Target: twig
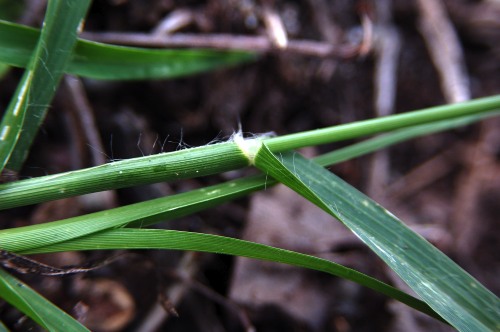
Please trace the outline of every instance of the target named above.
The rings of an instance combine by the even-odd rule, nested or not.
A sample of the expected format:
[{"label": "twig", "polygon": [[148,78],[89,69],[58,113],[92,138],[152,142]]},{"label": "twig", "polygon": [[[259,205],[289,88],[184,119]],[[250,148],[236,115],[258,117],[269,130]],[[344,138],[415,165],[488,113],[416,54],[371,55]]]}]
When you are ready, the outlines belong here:
[{"label": "twig", "polygon": [[392,114],[394,110],[394,105],[396,96],[397,76],[397,67],[400,48],[400,39],[396,30],[393,26],[385,25],[378,30],[379,39],[378,37],[375,49],[376,53],[375,84],[375,109],[378,116],[386,116]]},{"label": "twig", "polygon": [[457,180],[458,188],[454,198],[454,207],[451,226],[454,239],[455,251],[458,256],[470,262],[474,262],[471,258],[477,250],[483,235],[488,226],[480,212],[479,202],[482,195],[498,183],[498,176],[500,169],[500,165],[495,157],[495,151],[497,151],[499,138],[498,129],[499,121],[492,119],[487,121],[483,121],[480,126],[480,135],[477,141],[464,149],[464,169]]},{"label": "twig", "polygon": [[338,43],[341,35],[341,29],[333,22],[331,18],[330,7],[326,0],[308,0],[310,6],[314,16],[314,23],[321,34],[328,42],[333,43]]},{"label": "twig", "polygon": [[167,15],[155,28],[152,32],[152,34],[156,35],[169,34],[174,32],[188,25],[193,22],[193,13],[186,9],[176,9]]},{"label": "twig", "polygon": [[[138,33],[105,32],[99,33],[83,32],[81,36],[86,39],[106,43],[150,47],[173,48],[208,48],[222,50],[237,50],[264,53],[276,51],[276,48],[268,38],[263,36],[249,36],[225,34],[201,34],[179,33],[163,36]],[[352,45],[348,44],[334,45],[325,42],[306,40],[289,40],[286,48],[282,50],[291,53],[320,57],[331,57],[350,58],[359,54],[361,45]]]},{"label": "twig", "polygon": [[[400,39],[396,28],[392,25],[391,18],[391,4],[388,0],[382,1],[376,1],[376,8],[379,19],[377,26],[374,46],[376,63],[374,76],[375,98],[374,102],[376,116],[388,116],[394,112],[394,106],[396,95],[398,61],[400,48]],[[372,158],[367,188],[369,195],[382,202],[386,197],[385,192],[385,187],[389,179],[390,168],[390,164],[388,151],[384,150],[375,152]]]},{"label": "twig", "polygon": [[75,114],[79,121],[85,138],[90,146],[94,148],[90,150],[92,158],[92,166],[104,164],[108,162],[103,154],[96,151],[105,151],[99,134],[93,112],[87,97],[84,86],[79,78],[69,76],[65,76],[64,83],[70,96],[70,102]]},{"label": "twig", "polygon": [[237,304],[226,297],[221,295],[212,289],[199,282],[196,280],[191,279],[189,280],[184,280],[190,285],[192,289],[197,291],[205,296],[209,299],[218,304],[225,307],[228,310],[234,313],[238,317],[246,332],[255,332],[256,330],[247,314],[244,309]]},{"label": "twig", "polygon": [[392,114],[394,110],[394,105],[396,96],[397,76],[397,69],[400,47],[400,40],[397,30],[392,26],[384,26],[380,28],[378,42],[375,47],[376,55],[375,82],[375,108],[378,116],[386,116]]},{"label": "twig", "polygon": [[24,9],[21,16],[18,20],[18,23],[26,25],[32,25],[37,24],[43,20],[44,12],[47,5],[47,0],[28,0],[30,1],[25,1],[24,5]]},{"label": "twig", "polygon": [[165,307],[158,301],[149,311],[146,317],[140,325],[135,331],[146,332],[157,331],[162,324],[166,321],[170,314],[173,314],[175,311],[174,307],[179,304],[182,299],[189,288],[189,285],[183,279],[190,280],[198,272],[199,268],[199,254],[192,252],[185,252],[182,258],[176,269],[178,274],[184,276],[181,282],[173,284],[169,289],[164,291],[163,297],[168,299],[170,306],[167,311]]},{"label": "twig", "polygon": [[286,49],[288,42],[288,38],[286,30],[282,21],[280,17],[277,12],[268,5],[264,5],[262,13],[263,18],[269,38],[275,47],[282,49]]},{"label": "twig", "polygon": [[4,250],[0,250],[0,264],[4,267],[15,271],[22,274],[33,274],[47,276],[58,276],[69,275],[79,273],[84,273],[95,270],[108,265],[121,258],[126,254],[121,254],[104,259],[87,266],[79,266],[57,267],[51,266],[29,258],[28,257],[12,253]]},{"label": "twig", "polygon": [[363,38],[358,48],[358,54],[362,56],[366,55],[371,51],[373,44],[373,23],[371,19],[370,19],[368,15],[363,14],[362,16],[361,14],[361,23],[363,31]]},{"label": "twig", "polygon": [[[66,101],[69,109],[74,120],[77,133],[71,133],[75,140],[84,140],[90,148],[89,150],[92,166],[97,166],[107,163],[102,142],[95,119],[93,110],[88,99],[84,86],[79,78],[66,75],[63,80],[63,84],[69,96]],[[80,197],[86,206],[90,206],[94,209],[101,209],[116,206],[117,197],[115,191],[102,191]],[[77,137],[80,132],[83,137]],[[74,159],[79,159],[78,156]]]},{"label": "twig", "polygon": [[464,147],[461,142],[450,147],[444,151],[422,163],[394,182],[386,188],[387,194],[392,200],[402,201],[413,195],[414,195],[431,184],[434,183],[448,174],[452,171],[453,167],[457,162],[456,157],[458,154]]},{"label": "twig", "polygon": [[443,4],[440,0],[417,0],[421,16],[420,21],[420,31],[427,45],[429,52],[441,79],[441,87],[447,101],[451,103],[462,102],[470,99],[469,81],[465,67],[463,52],[456,33],[450,21]]},{"label": "twig", "polygon": [[[331,44],[338,44],[341,37],[341,28],[333,22],[331,10],[326,0],[308,0],[314,18],[313,22],[323,38]],[[330,58],[322,60],[318,72],[319,76],[324,82],[328,82],[333,75],[337,67],[338,62],[337,59]]]}]

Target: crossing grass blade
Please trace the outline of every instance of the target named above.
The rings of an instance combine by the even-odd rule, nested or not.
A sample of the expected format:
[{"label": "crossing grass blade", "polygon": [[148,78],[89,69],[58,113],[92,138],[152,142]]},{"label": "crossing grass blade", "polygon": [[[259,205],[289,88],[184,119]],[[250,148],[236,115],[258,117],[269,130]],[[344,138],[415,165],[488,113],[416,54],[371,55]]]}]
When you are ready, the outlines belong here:
[{"label": "crossing grass blade", "polygon": [[0,80],[3,79],[3,78],[9,71],[11,67],[5,64],[1,63],[0,64]]},{"label": "crossing grass blade", "polygon": [[500,94],[488,97],[475,99],[462,103],[443,105],[428,108],[416,111],[407,112],[365,120],[329,127],[280,136],[265,140],[269,149],[274,152],[287,151],[307,146],[313,146],[366,136],[424,124],[434,123],[443,120],[450,120],[476,114],[480,114],[489,111],[500,110]]},{"label": "crossing grass blade", "polygon": [[[167,50],[127,47],[98,43],[79,39],[77,43],[73,54],[65,70],[68,73],[84,77],[103,80],[131,80],[154,79],[169,79],[189,75],[222,67],[229,66],[256,59],[256,55],[248,52],[234,51],[229,51],[173,49]],[[36,29],[5,21],[0,21],[0,61],[15,67],[26,67],[29,61],[30,55],[35,46],[40,32]]]},{"label": "crossing grass blade", "polygon": [[[122,247],[134,244],[137,248],[148,245],[152,245],[151,234],[145,236],[145,240],[138,240],[134,242],[135,233],[130,238],[122,237],[123,233],[104,236],[104,232],[113,231],[118,227],[143,227],[159,221],[172,219],[214,206],[275,184],[275,180],[263,175],[234,181],[181,194],[88,215],[50,223],[0,231],[0,242],[4,250],[26,253],[33,252],[47,252],[57,250],[74,250],[111,248],[117,241],[121,241]],[[323,165],[338,162],[411,137],[432,131],[445,129],[452,125],[463,125],[478,119],[478,115],[468,118],[454,121],[447,125],[440,123],[412,128],[356,144],[316,159]],[[436,315],[412,299],[408,304],[431,315]],[[86,243],[87,247],[78,247],[75,243]],[[180,244],[175,244],[179,247],[167,247],[171,249],[183,249]],[[309,266],[304,264],[299,266],[319,269],[318,266]],[[213,248],[213,252],[222,252],[220,247]],[[187,247],[192,239],[185,237]],[[264,259],[261,255],[253,258]],[[158,248],[166,248],[166,244],[162,247],[158,244]],[[204,250],[202,246],[195,250]],[[291,263],[288,261],[280,261],[284,263]],[[103,242],[109,242],[108,246]],[[101,239],[100,242],[94,239]],[[326,270],[320,270],[330,273]]]},{"label": "crossing grass blade", "polygon": [[0,268],[0,293],[2,298],[17,308],[41,326],[48,331],[90,331],[73,318],[36,292],[27,285]]},{"label": "crossing grass blade", "polygon": [[380,257],[431,307],[448,322],[460,331],[492,331],[500,329],[500,300],[492,293],[440,251],[420,236],[412,231],[391,213],[351,186],[313,161],[307,159],[295,152],[286,152],[275,155],[263,143],[255,158],[256,166],[271,177],[288,186],[339,220],[352,231]]},{"label": "crossing grass blade", "polygon": [[[99,191],[133,186],[150,183],[203,176],[228,171],[247,166],[249,161],[232,142],[222,143],[168,153],[149,156],[119,161],[91,168],[7,183],[0,185],[0,210]],[[323,156],[318,157],[317,162],[324,166],[336,163],[363,155],[412,138],[466,125],[490,117],[499,115],[498,111],[478,114],[416,126],[409,127],[396,131],[337,150]],[[334,131],[332,140],[337,138]],[[342,132],[343,125],[338,126]]]},{"label": "crossing grass blade", "polygon": [[192,178],[241,168],[248,165],[248,160],[233,143],[222,143],[195,148],[114,162],[90,168],[20,181],[0,185],[0,210],[21,205],[33,204],[42,201],[73,196],[110,189],[164,181]]},{"label": "crossing grass blade", "polygon": [[22,227],[0,230],[0,239],[1,249],[14,252],[26,251],[30,249],[54,244],[105,230],[127,226],[142,227],[155,223],[181,217],[212,207],[221,203],[247,194],[257,188],[264,188],[265,184],[260,176],[256,176],[239,181],[233,181],[209,187],[138,203],[67,219]]},{"label": "crossing grass blade", "polygon": [[440,318],[427,304],[401,291],[378,280],[351,269],[324,259],[274,247],[237,239],[201,233],[166,230],[144,229],[132,229],[114,229],[44,247],[32,249],[24,253],[44,253],[64,251],[102,249],[158,249],[183,250],[207,252],[245,257],[281,263],[320,271],[349,280],[382,293],[435,318]]},{"label": "crossing grass blade", "polygon": [[[26,70],[0,124],[0,172],[8,164],[10,169],[17,171],[21,168],[40,125],[44,120],[47,108],[55,93],[66,64],[71,56],[72,50],[76,42],[77,29],[89,6],[91,0],[51,0],[48,4],[42,30],[35,40],[25,59]],[[8,36],[1,35],[1,45],[5,45],[9,40],[16,39],[16,35]],[[14,56],[19,55],[11,50],[6,52]]]},{"label": "crossing grass blade", "polygon": [[[3,250],[20,253],[51,252],[57,250],[111,249],[117,246],[124,249],[139,248],[150,248],[206,251],[230,254],[269,260],[310,268],[330,273],[356,282],[394,298],[429,315],[436,316],[426,305],[401,291],[354,271],[324,260],[253,243],[202,234],[171,232],[157,233],[150,231],[121,229],[125,226],[134,227],[143,227],[154,223],[184,216],[238,197],[267,186],[260,175],[244,179],[158,199],[68,219],[46,223],[4,230],[0,230],[0,242]],[[85,247],[78,247],[82,242]]]}]

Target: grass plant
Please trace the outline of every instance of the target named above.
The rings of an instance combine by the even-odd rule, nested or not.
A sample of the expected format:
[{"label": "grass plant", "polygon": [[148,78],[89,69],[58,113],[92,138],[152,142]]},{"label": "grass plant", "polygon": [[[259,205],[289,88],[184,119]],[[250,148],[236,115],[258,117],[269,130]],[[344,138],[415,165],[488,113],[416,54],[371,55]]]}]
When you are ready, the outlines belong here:
[{"label": "grass plant", "polygon": [[[87,169],[0,184],[0,209],[8,209],[83,194],[150,183],[211,175],[249,166],[256,166],[262,174],[170,196],[67,219],[29,226],[0,230],[0,250],[24,255],[65,251],[112,249],[159,249],[200,251],[241,256],[293,265],[329,273],[373,289],[453,326],[461,331],[492,331],[500,329],[499,299],[465,271],[385,209],[323,167],[360,156],[412,138],[462,126],[499,114],[500,95],[457,104],[448,105],[278,137],[244,138],[238,133],[230,141],[167,153],[114,162]],[[85,15],[89,1],[49,0],[44,26],[41,31],[2,21],[0,25],[0,61],[8,65],[24,67],[26,71],[0,125],[0,158],[3,167],[20,170],[63,73],[69,73],[99,79],[135,79],[170,78],[238,63],[256,58],[255,54],[201,50],[156,50],[120,47],[77,40],[77,28]],[[380,257],[416,292],[417,298],[369,276],[335,263],[312,256],[241,240],[206,234],[146,228],[153,224],[198,212],[269,187],[279,182],[288,186],[343,223]],[[0,296],[46,329],[52,331],[83,331],[87,329],[5,270],[0,269]],[[310,160],[293,151],[298,148],[369,136],[384,134]],[[65,27],[66,34],[53,34],[54,29]]]}]

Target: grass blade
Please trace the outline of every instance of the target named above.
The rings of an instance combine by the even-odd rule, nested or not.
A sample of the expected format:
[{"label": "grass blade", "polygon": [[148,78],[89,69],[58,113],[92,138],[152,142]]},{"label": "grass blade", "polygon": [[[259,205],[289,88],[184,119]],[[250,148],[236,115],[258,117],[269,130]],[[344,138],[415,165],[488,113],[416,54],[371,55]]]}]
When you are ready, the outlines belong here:
[{"label": "grass blade", "polygon": [[[117,229],[127,225],[141,227],[160,221],[168,220],[196,212],[259,189],[264,189],[265,183],[260,175],[251,178],[235,181],[176,195],[73,218],[48,223],[10,229],[0,231],[0,242],[3,250],[27,253],[61,250],[84,250],[74,244],[83,243],[101,249],[111,248],[120,241],[122,248],[156,248],[207,251],[240,255],[256,258],[272,260],[273,254],[280,253],[275,261],[319,270],[341,276],[386,294],[430,315],[433,315],[432,311],[408,295],[389,286],[355,272],[322,260],[320,265],[317,258],[305,258],[297,254],[288,254],[278,249],[271,249],[255,244],[239,242],[233,239],[223,240],[203,234],[169,238],[162,235],[156,243],[154,237],[141,238],[138,233],[126,233],[128,230],[119,230],[125,233],[116,233]],[[106,238],[107,231],[111,231],[112,238]],[[207,239],[200,242],[196,240],[195,235],[200,239]],[[326,263],[329,267],[321,268]],[[123,234],[133,234],[127,237]]]},{"label": "grass blade", "polygon": [[[91,168],[8,183],[0,184],[0,210],[20,206],[110,189],[115,189],[156,182],[202,176],[232,170],[243,167],[248,165],[248,160],[233,142],[223,143],[168,153],[119,161]],[[498,115],[498,112],[490,112],[434,123],[411,127],[338,150],[317,159],[320,164],[324,166],[329,165],[365,154],[415,137],[466,125],[485,118]]]},{"label": "grass blade", "polygon": [[[114,80],[165,79],[188,75],[218,68],[228,66],[255,59],[256,55],[247,52],[233,51],[191,50],[164,50],[117,46],[82,40],[80,39],[77,43],[72,57],[65,71],[75,75],[96,79]],[[40,32],[36,29],[0,20],[0,61],[18,67],[26,67],[31,53],[35,46]]]},{"label": "grass blade", "polygon": [[136,229],[115,229],[71,240],[46,247],[37,248],[27,251],[31,253],[54,252],[62,251],[102,249],[162,249],[198,251],[232,255],[276,262],[320,271],[344,278],[380,292],[412,307],[435,318],[440,317],[423,302],[401,291],[378,280],[351,269],[324,259],[291,251],[247,241],[214,235],[170,230]]},{"label": "grass blade", "polygon": [[0,293],[2,298],[28,316],[45,329],[49,331],[90,331],[77,321],[43,297],[21,281],[15,278],[0,268]]},{"label": "grass blade", "polygon": [[[15,94],[0,125],[0,172],[8,162],[10,169],[18,171],[22,166],[34,138],[45,117],[47,107],[52,99],[76,41],[77,29],[89,6],[90,0],[50,0],[48,5],[42,30],[35,47],[30,50],[30,60],[25,64],[27,68]],[[14,34],[6,41],[16,38]]]},{"label": "grass blade", "polygon": [[10,330],[6,327],[4,323],[0,321],[0,332],[9,332]]},{"label": "grass blade", "polygon": [[[266,184],[266,176],[256,176],[251,178],[243,179],[190,192],[132,205],[116,209],[51,223],[0,231],[0,241],[3,245],[2,248],[11,251],[28,251],[39,250],[40,246],[53,246],[60,242],[62,247],[68,241],[101,231],[126,225],[139,227],[185,215],[198,211],[270,186],[276,182],[269,178]],[[357,144],[317,158],[323,164],[334,163],[345,159],[349,152],[351,157],[357,154],[367,153],[371,149],[377,149],[387,144],[392,144],[401,139],[405,139],[435,130],[442,130],[452,125],[466,124],[470,121],[477,120],[477,116],[466,119],[458,120],[445,124],[439,123],[417,127]]]},{"label": "grass blade", "polygon": [[287,152],[275,156],[263,143],[256,156],[255,163],[258,168],[291,188],[338,219],[351,230],[394,270],[414,291],[448,322],[460,331],[491,331],[500,329],[500,303],[499,299],[449,258],[417,234],[412,231],[393,215],[366,196],[324,168],[294,152]]},{"label": "grass blade", "polygon": [[154,50],[102,44],[88,41],[82,41],[77,44],[75,55],[68,67],[68,71],[76,75],[97,79],[110,80],[170,79],[235,65],[256,59],[256,55],[247,52],[235,51],[219,51],[198,49],[182,50],[177,49],[167,50]]},{"label": "grass blade", "polygon": [[7,109],[0,123],[0,172],[4,169],[10,159],[21,134],[25,119],[27,107],[29,90],[32,78],[32,71],[25,73],[15,92],[15,102],[12,100]]},{"label": "grass blade", "polygon": [[500,110],[500,95],[497,95],[489,97],[481,98],[461,103],[452,104],[433,107],[417,111],[408,112],[345,124],[288,135],[272,138],[265,141],[269,149],[274,152],[287,151],[303,147],[335,142],[394,130],[443,120],[447,120],[494,110]]},{"label": "grass blade", "polygon": [[197,177],[241,168],[248,165],[248,160],[234,143],[223,143],[138,158],[124,160],[110,163],[91,168],[4,184],[0,186],[0,210],[16,206],[31,204],[46,200],[50,200],[73,196],[110,189],[171,180]]},{"label": "grass blade", "polygon": [[378,136],[325,154],[312,159],[321,166],[328,166],[386,148],[393,145],[415,138],[432,134],[455,128],[469,125],[478,121],[484,120],[494,116],[500,115],[500,110],[492,112],[462,117],[454,119],[438,121],[437,122],[409,127]]},{"label": "grass blade", "polygon": [[257,189],[264,188],[265,184],[261,177],[257,176],[238,181],[233,181],[188,192],[116,208],[58,221],[15,228],[0,230],[0,237],[1,249],[14,252],[25,251],[34,248],[50,245],[79,237],[114,228],[123,227],[127,225],[139,227],[146,226],[161,221],[169,220],[194,213],[244,195]]}]

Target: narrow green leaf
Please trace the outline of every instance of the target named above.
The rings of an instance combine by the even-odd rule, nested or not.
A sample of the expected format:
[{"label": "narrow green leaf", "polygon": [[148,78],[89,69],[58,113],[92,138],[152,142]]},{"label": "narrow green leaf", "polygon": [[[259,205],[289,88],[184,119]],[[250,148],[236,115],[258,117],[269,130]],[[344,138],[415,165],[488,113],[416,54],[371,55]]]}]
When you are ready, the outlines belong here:
[{"label": "narrow green leaf", "polygon": [[143,227],[161,221],[169,220],[194,213],[247,194],[252,191],[263,188],[265,184],[260,177],[253,177],[238,181],[233,181],[188,192],[112,209],[43,224],[0,230],[0,239],[1,249],[14,252],[18,252],[49,245],[113,228],[123,227],[129,224],[135,227]]},{"label": "narrow green leaf", "polygon": [[4,77],[9,71],[11,67],[11,66],[1,63],[0,64],[0,79],[1,81]]},{"label": "narrow green leaf", "polygon": [[[47,108],[51,101],[64,71],[66,64],[70,58],[72,50],[76,42],[77,29],[85,14],[91,0],[50,0],[48,5],[42,31],[35,47],[30,49],[30,60],[24,64],[27,68],[13,98],[0,125],[0,172],[9,162],[9,168],[13,170],[20,170],[34,138],[45,117]],[[15,39],[15,35],[4,39],[0,38],[2,46],[7,41]],[[8,51],[8,54],[16,54],[16,52]]]},{"label": "narrow green leaf", "polygon": [[0,19],[0,40],[2,41],[0,44],[0,62],[11,66],[24,68],[28,67],[29,62],[36,47],[40,34],[39,30],[20,25]]},{"label": "narrow green leaf", "polygon": [[0,322],[0,332],[8,332],[10,331],[1,320]]},{"label": "narrow green leaf", "polygon": [[[48,223],[10,229],[0,231],[0,242],[3,250],[15,252],[38,252],[42,246],[42,251],[47,250],[52,246],[59,244],[64,247],[69,240],[80,239],[93,238],[92,236],[103,234],[103,231],[125,226],[143,227],[159,221],[168,220],[190,214],[238,197],[259,189],[263,189],[267,184],[261,175],[249,178],[230,182],[189,192],[139,203],[82,216]],[[418,303],[408,302],[404,295],[398,293],[391,296],[431,315],[432,314]],[[349,280],[358,282],[387,294],[388,290],[384,288],[380,289],[353,278],[357,276],[351,276]],[[94,249],[106,249],[106,245],[100,242],[94,242]],[[126,246],[135,243],[121,237],[122,245]],[[217,243],[211,250],[221,250],[221,243]],[[186,245],[191,245],[192,241],[186,238]],[[151,239],[147,239],[145,243],[152,245]],[[102,242],[114,243],[108,239]],[[202,246],[195,250],[204,250]],[[173,242],[168,242],[170,246]]]},{"label": "narrow green leaf", "polygon": [[0,293],[2,298],[28,316],[45,329],[49,331],[90,331],[77,321],[36,292],[23,282],[15,278],[5,271],[0,268]]},{"label": "narrow green leaf", "polygon": [[462,331],[493,331],[500,329],[500,302],[497,297],[440,251],[406,226],[392,214],[363,194],[324,168],[294,152],[286,152],[275,156],[263,142],[255,160],[256,166],[270,176],[285,184],[338,219],[351,230],[379,256],[426,302],[438,313],[452,325]]},{"label": "narrow green leaf", "polygon": [[354,270],[321,258],[247,241],[220,236],[200,233],[166,230],[142,229],[114,229],[49,246],[32,249],[25,253],[43,253],[63,251],[103,249],[162,249],[198,251],[239,256],[287,264],[325,272],[354,282],[382,293],[420,311],[436,318],[440,317],[423,302],[401,291],[378,280]]},{"label": "narrow green leaf", "polygon": [[[237,169],[248,165],[248,160],[233,142],[222,143],[168,153],[119,161],[91,168],[2,184],[0,184],[0,210],[20,206],[110,189],[114,189],[150,183],[203,176]],[[489,112],[424,125],[411,127],[347,147],[318,158],[318,162],[324,166],[332,164],[369,153],[396,143],[416,137],[469,124],[489,117],[498,115],[498,112]],[[334,132],[331,140],[337,139]],[[342,129],[344,125],[331,128],[338,128]]]},{"label": "narrow green leaf", "polygon": [[23,77],[16,90],[14,95],[16,100],[13,99],[10,104],[0,123],[0,172],[4,169],[10,159],[21,134],[25,119],[28,102],[27,102],[33,71],[27,71]]},{"label": "narrow green leaf", "polygon": [[25,6],[24,2],[22,1],[0,0],[0,19],[7,20],[15,20],[19,18],[22,13]]},{"label": "narrow green leaf", "polygon": [[[164,79],[189,75],[218,68],[235,65],[247,61],[254,60],[257,56],[252,53],[237,51],[194,50],[178,49],[162,50],[119,46],[87,41],[79,39],[70,62],[69,62],[65,72],[94,79],[113,80]],[[35,46],[40,32],[32,28],[5,21],[0,21],[0,61],[18,67],[26,67],[31,53]]]},{"label": "narrow green leaf", "polygon": [[[148,225],[163,220],[168,220],[198,211],[270,186],[276,182],[266,176],[257,176],[251,178],[239,180],[186,193],[137,204],[66,220],[39,225],[0,231],[0,241],[3,245],[3,249],[11,251],[32,250],[39,246],[48,246],[111,228],[121,227],[125,225],[139,227]],[[373,140],[376,144],[370,144],[367,149],[364,142],[360,143],[362,148],[358,149],[346,148],[355,153],[365,153],[370,149],[379,148],[385,144],[391,144],[398,140],[391,139],[392,134],[385,137],[380,137]],[[332,163],[343,160],[346,156],[342,149],[327,156],[329,158],[319,157],[322,163]],[[420,128],[413,128],[409,136],[422,134],[422,130],[437,130],[444,129],[443,124],[438,124],[431,126],[427,125]],[[395,133],[397,139],[404,139],[409,137],[403,132]]]},{"label": "narrow green leaf", "polygon": [[154,50],[102,44],[95,42],[81,40],[77,45],[74,56],[68,67],[68,72],[78,75],[95,79],[112,80],[169,79],[236,65],[248,61],[255,60],[256,55],[247,52],[237,51],[221,51],[197,49],[188,49]]},{"label": "narrow green leaf", "polygon": [[414,138],[424,136],[459,127],[469,125],[478,121],[487,119],[491,117],[500,115],[499,111],[484,113],[447,120],[443,120],[427,124],[409,127],[378,136],[325,154],[314,158],[315,162],[323,166],[328,166],[373,152]]},{"label": "narrow green leaf", "polygon": [[500,110],[500,94],[489,97],[472,100],[466,102],[432,107],[416,111],[402,113],[366,120],[358,121],[346,124],[307,131],[277,137],[266,140],[269,149],[274,152],[287,151],[303,147],[335,142],[394,130],[444,120],[449,120],[469,115],[477,114],[495,110]]},{"label": "narrow green leaf", "polygon": [[91,168],[2,184],[0,188],[0,210],[21,205],[26,205],[44,201],[73,196],[110,189],[171,180],[197,177],[241,168],[249,165],[248,160],[233,143],[222,143],[195,148],[137,158],[118,161]]}]

